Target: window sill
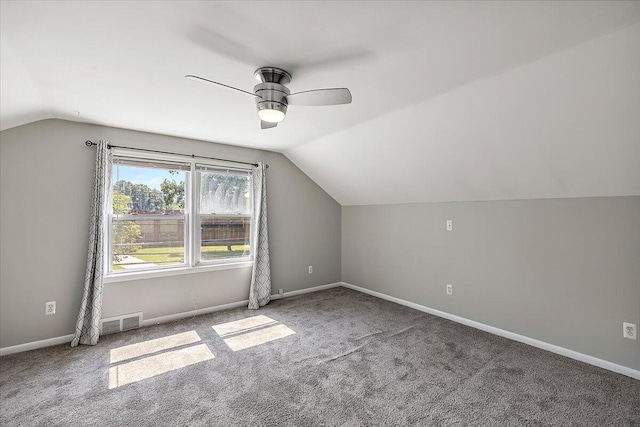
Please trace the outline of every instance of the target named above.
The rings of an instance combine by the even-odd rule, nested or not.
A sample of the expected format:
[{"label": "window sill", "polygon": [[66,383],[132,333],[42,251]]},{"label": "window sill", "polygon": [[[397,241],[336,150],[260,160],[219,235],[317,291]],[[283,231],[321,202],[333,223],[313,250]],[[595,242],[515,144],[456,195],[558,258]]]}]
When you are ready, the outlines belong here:
[{"label": "window sill", "polygon": [[226,270],[232,269],[249,268],[253,266],[253,261],[242,261],[244,262],[239,262],[224,264],[220,264],[192,267],[182,267],[148,271],[139,271],[105,275],[103,279],[103,284],[141,280],[164,277],[199,273],[203,273]]}]

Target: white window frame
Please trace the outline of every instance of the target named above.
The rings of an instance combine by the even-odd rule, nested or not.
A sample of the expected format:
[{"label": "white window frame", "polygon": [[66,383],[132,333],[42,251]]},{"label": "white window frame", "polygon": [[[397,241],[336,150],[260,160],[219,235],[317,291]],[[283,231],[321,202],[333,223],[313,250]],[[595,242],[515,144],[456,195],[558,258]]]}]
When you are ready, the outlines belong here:
[{"label": "white window frame", "polygon": [[[238,268],[252,267],[254,250],[253,233],[250,233],[250,256],[206,261],[200,261],[200,217],[199,213],[200,173],[196,171],[196,164],[205,166],[218,170],[230,170],[250,173],[251,169],[238,167],[233,163],[221,161],[214,162],[197,160],[190,156],[173,155],[156,153],[150,154],[132,149],[121,149],[113,148],[112,155],[142,160],[191,164],[185,182],[185,207],[183,215],[118,215],[118,220],[135,219],[162,219],[166,220],[172,218],[180,219],[184,218],[185,262],[181,264],[138,269],[134,270],[112,271],[112,255],[113,223],[112,194],[115,181],[113,175],[107,195],[108,199],[105,226],[105,254],[104,267],[106,283],[135,280],[144,278],[163,277],[168,276]],[[251,207],[249,216],[252,230],[255,225],[253,214],[253,193],[251,190]]]}]

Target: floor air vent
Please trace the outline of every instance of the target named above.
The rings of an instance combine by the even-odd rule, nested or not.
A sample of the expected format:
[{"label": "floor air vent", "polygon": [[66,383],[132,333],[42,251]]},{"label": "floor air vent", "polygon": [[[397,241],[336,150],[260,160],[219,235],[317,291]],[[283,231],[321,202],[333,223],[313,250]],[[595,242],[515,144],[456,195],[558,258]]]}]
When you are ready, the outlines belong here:
[{"label": "floor air vent", "polygon": [[101,320],[101,335],[104,335],[138,328],[142,326],[143,320],[143,313],[141,312],[106,318]]}]

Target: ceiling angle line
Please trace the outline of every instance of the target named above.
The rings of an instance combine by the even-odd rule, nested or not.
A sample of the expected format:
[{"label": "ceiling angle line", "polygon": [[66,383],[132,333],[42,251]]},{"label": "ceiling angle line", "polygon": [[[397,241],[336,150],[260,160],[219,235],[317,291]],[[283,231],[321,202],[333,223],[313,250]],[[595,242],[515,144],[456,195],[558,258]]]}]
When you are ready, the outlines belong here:
[{"label": "ceiling angle line", "polygon": [[[120,146],[109,144],[108,147],[109,149],[113,148],[126,149],[130,150],[161,154],[175,155],[187,157],[202,159],[221,161],[242,164],[258,167],[258,163],[240,161],[228,159],[219,158],[202,156],[198,156],[193,154],[187,154],[171,152],[157,150],[145,149],[132,147]],[[86,139],[85,144],[88,147],[96,146],[98,144]],[[265,164],[265,168],[269,168],[269,164]]]}]

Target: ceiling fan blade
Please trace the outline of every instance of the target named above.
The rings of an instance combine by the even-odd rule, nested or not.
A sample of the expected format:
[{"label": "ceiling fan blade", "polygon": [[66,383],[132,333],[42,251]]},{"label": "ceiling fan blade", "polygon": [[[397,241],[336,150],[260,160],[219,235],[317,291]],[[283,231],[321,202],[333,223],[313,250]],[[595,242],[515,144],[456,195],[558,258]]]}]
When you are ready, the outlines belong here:
[{"label": "ceiling fan blade", "polygon": [[214,81],[197,76],[193,75],[185,75],[185,78],[195,81],[201,81],[206,83],[218,85],[244,93],[248,94],[255,97],[261,98],[260,96],[251,92],[246,91],[238,88]]},{"label": "ceiling fan blade", "polygon": [[288,104],[292,105],[315,106],[332,105],[348,104],[352,102],[352,96],[348,88],[329,88],[327,89],[320,89],[298,92],[287,96]]},{"label": "ceiling fan blade", "polygon": [[277,126],[277,123],[268,122],[264,121],[261,121],[261,129],[265,129],[274,128]]}]

